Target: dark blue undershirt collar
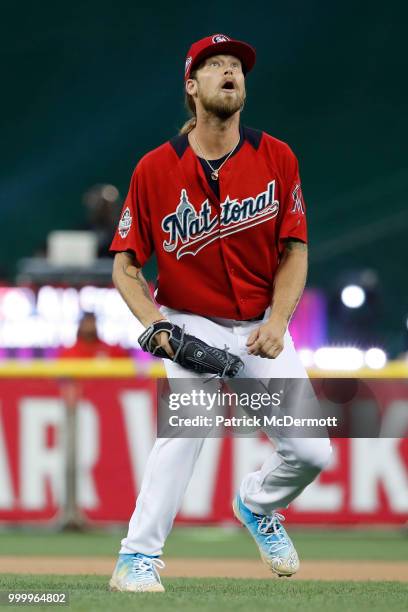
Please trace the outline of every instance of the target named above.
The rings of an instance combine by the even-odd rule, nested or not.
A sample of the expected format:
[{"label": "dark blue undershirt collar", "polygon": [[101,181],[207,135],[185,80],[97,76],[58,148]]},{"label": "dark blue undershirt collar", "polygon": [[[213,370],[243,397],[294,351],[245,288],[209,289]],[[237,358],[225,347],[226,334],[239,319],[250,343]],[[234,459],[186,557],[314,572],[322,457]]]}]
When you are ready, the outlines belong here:
[{"label": "dark blue undershirt collar", "polygon": [[[256,151],[258,149],[262,138],[262,132],[254,129],[243,126],[240,123],[240,139],[239,143],[231,157],[237,154],[240,149],[243,145],[245,141],[248,141]],[[169,141],[180,160],[189,146],[188,135],[186,134],[181,134]],[[215,180],[211,179],[211,169],[203,158],[198,157],[203,169],[209,185],[219,200],[220,196],[219,189],[219,180]],[[216,170],[228,156],[228,152],[226,155],[216,160],[208,160]]]}]

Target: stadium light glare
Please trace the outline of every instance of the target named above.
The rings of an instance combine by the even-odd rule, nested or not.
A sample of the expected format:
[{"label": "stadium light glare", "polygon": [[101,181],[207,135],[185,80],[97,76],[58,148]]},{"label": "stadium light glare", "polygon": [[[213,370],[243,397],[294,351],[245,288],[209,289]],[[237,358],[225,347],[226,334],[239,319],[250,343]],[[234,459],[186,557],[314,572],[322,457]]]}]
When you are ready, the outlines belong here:
[{"label": "stadium light glare", "polygon": [[61,297],[64,290],[59,288],[54,287],[46,285],[48,286],[43,286],[39,289],[37,297],[37,313],[46,320],[51,321],[56,321],[61,319]]},{"label": "stadium light glare", "polygon": [[115,202],[119,196],[119,192],[117,188],[113,185],[109,184],[107,184],[102,187],[101,191],[101,195],[106,201],[111,202]]},{"label": "stadium light glare", "polygon": [[357,308],[361,307],[364,303],[366,299],[366,293],[362,287],[358,285],[349,285],[344,287],[341,293],[341,298],[342,302],[346,307],[351,308]]},{"label": "stadium light glare", "polygon": [[33,293],[30,289],[12,288],[4,294],[2,302],[2,314],[5,319],[16,320],[24,320],[29,317],[33,310],[34,304],[34,298]]},{"label": "stadium light glare", "polygon": [[326,370],[357,370],[364,366],[364,355],[361,350],[353,347],[322,347],[314,352],[314,362],[319,369]]},{"label": "stadium light glare", "polygon": [[379,348],[374,347],[367,350],[365,354],[365,362],[368,367],[372,369],[380,369],[384,367],[387,361],[387,357],[385,352]]},{"label": "stadium light glare", "polygon": [[305,348],[301,349],[299,349],[298,353],[300,358],[302,362],[305,367],[312,367],[314,364],[314,354],[313,350]]}]

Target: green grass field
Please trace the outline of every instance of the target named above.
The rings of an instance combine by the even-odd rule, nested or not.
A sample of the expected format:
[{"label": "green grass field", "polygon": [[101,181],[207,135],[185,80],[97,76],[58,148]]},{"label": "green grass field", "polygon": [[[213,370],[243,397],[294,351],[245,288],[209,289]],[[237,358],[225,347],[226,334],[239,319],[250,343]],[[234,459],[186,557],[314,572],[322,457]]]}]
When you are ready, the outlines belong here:
[{"label": "green grass field", "polygon": [[[171,579],[166,581],[166,594],[134,594],[111,593],[107,591],[106,581],[104,577],[64,576],[20,576],[16,577],[8,575],[0,578],[0,590],[40,591],[69,591],[70,603],[69,607],[60,607],[74,611],[94,612],[102,610],[113,611],[143,610],[143,612],[165,612],[172,611],[201,612],[232,611],[236,612],[273,609],[288,612],[301,610],[306,612],[327,609],[333,612],[357,612],[364,610],[383,612],[407,611],[408,586],[402,583],[360,582],[348,583],[311,581],[299,583],[285,581],[214,579]],[[49,610],[57,607],[34,606],[36,610]]]},{"label": "green grass field", "polygon": [[[82,576],[18,575],[5,574],[0,577],[0,591],[69,591],[70,605],[66,609],[74,612],[103,610],[127,612],[133,610],[173,612],[179,611],[194,612],[273,610],[310,612],[328,609],[332,612],[365,611],[391,612],[408,609],[408,583],[396,582],[347,582],[273,580],[196,579],[165,578],[166,594],[133,594],[110,593],[107,588],[107,579],[103,576]],[[308,529],[302,530],[290,529],[291,533],[302,559],[361,560],[408,561],[408,536],[398,531],[355,530],[337,531]],[[56,533],[23,531],[0,533],[0,555],[37,556],[115,556],[124,531],[80,533]],[[259,557],[257,551],[244,529],[201,528],[175,528],[167,544],[164,557],[241,558],[251,559]],[[55,610],[56,606],[37,606],[36,610]]]}]

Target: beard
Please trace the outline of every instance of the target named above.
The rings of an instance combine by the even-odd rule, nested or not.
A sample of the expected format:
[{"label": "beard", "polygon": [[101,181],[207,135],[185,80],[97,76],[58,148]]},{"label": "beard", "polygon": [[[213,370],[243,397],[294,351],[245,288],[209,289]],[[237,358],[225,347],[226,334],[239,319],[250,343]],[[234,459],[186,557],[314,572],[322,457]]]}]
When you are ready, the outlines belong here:
[{"label": "beard", "polygon": [[242,93],[236,90],[236,95],[231,96],[222,94],[222,92],[209,96],[205,95],[198,87],[198,96],[204,109],[208,112],[214,115],[221,120],[225,120],[228,119],[238,111],[243,109],[246,97],[245,90]]}]

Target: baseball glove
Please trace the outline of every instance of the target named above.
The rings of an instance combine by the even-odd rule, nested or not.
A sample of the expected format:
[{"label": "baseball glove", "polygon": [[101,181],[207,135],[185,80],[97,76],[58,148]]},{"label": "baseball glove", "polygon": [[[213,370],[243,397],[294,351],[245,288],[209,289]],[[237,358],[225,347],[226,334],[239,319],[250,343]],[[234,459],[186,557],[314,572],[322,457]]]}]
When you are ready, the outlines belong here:
[{"label": "baseball glove", "polygon": [[[229,352],[226,346],[222,349],[211,346],[195,336],[185,333],[185,327],[181,328],[167,320],[161,320],[151,324],[138,338],[139,344],[144,351],[159,357],[170,359],[187,369],[199,373],[210,373],[220,377],[235,377],[243,367],[243,361],[237,356]],[[174,352],[174,357],[170,357],[164,349],[155,342],[155,336],[164,331],[169,334],[169,342]]]}]

